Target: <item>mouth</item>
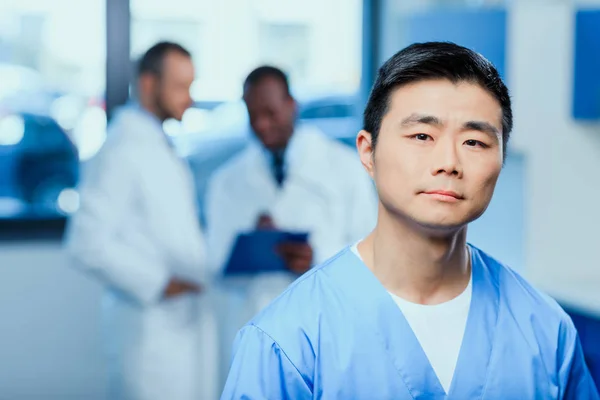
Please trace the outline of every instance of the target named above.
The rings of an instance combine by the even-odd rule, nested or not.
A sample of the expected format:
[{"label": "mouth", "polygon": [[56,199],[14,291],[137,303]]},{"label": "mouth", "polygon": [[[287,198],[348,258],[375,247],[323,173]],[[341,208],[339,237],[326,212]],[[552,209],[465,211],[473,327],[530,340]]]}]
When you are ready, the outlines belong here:
[{"label": "mouth", "polygon": [[423,192],[422,193],[438,200],[449,202],[454,202],[459,201],[464,199],[464,197],[457,193],[453,191],[439,190],[432,190]]}]

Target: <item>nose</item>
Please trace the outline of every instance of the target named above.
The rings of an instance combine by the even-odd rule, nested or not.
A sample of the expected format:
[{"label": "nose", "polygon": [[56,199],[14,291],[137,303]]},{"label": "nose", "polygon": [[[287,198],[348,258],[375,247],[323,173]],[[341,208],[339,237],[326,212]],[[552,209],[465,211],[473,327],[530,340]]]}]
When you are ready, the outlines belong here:
[{"label": "nose", "polygon": [[432,168],[431,172],[433,176],[442,174],[450,176],[455,176],[462,179],[463,173],[463,169],[460,160],[459,152],[455,143],[451,140],[440,139],[436,143],[432,156]]},{"label": "nose", "polygon": [[253,127],[256,132],[260,134],[263,134],[270,131],[270,126],[271,126],[269,118],[262,116],[255,118],[253,122]]}]

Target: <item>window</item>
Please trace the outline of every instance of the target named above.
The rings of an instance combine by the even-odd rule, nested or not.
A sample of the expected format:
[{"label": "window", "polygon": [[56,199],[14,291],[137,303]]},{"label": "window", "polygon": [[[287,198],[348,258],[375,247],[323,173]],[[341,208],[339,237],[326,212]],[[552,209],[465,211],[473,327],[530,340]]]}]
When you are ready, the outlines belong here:
[{"label": "window", "polygon": [[332,89],[352,92],[358,90],[361,72],[361,20],[362,2],[358,0],[312,0],[301,2],[289,0],[261,0],[257,1],[237,0],[218,1],[206,0],[172,0],[167,4],[158,0],[131,0],[132,26],[131,30],[132,56],[136,57],[157,41],[165,39],[176,41],[188,48],[194,56],[198,74],[198,80],[193,92],[196,101],[230,101],[240,99],[242,81],[253,68],[264,63],[271,63],[288,70],[294,86],[304,89],[325,86]]},{"label": "window", "polygon": [[[148,16],[133,17],[131,23],[131,35],[132,39],[131,48],[132,58],[137,59],[150,47],[157,42],[163,40],[167,40],[174,41],[184,46],[195,55],[196,66],[198,67],[202,64],[198,61],[202,54],[202,26],[201,22],[190,18],[184,15],[179,18],[165,20],[152,14]],[[199,76],[202,76],[200,68],[198,69]]]},{"label": "window", "polygon": [[356,134],[360,119],[354,109],[360,88],[362,47],[362,0],[309,0],[301,2],[290,0],[172,0],[167,3],[159,0],[130,0],[132,24],[131,29],[131,54],[135,59],[158,40],[170,40],[178,42],[191,52],[195,63],[197,79],[192,88],[192,95],[197,107],[187,111],[181,123],[166,121],[164,127],[167,134],[171,135],[180,153],[188,159],[195,174],[199,202],[202,206],[207,179],[214,170],[245,146],[251,134],[245,106],[241,100],[243,80],[252,69],[265,63],[282,68],[288,74],[292,90],[300,105],[302,119],[308,119],[327,134],[340,139]]},{"label": "window", "polygon": [[307,25],[299,24],[271,23],[261,23],[259,31],[259,58],[263,63],[270,64],[275,64],[287,71],[291,81],[303,81],[308,79],[309,36],[310,30]]},{"label": "window", "polygon": [[104,140],[106,124],[103,99],[105,86],[105,4],[103,0],[82,1],[74,0],[32,0],[0,2],[0,219],[43,218],[69,214],[77,208],[76,184],[78,179],[79,162],[93,155]]}]

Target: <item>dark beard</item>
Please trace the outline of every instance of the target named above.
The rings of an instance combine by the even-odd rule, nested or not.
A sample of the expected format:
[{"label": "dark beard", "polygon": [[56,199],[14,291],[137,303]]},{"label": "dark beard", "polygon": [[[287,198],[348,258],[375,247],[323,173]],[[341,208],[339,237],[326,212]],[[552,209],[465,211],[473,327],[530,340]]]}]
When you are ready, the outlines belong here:
[{"label": "dark beard", "polygon": [[174,116],[168,110],[168,109],[164,103],[161,89],[157,88],[154,94],[154,104],[157,116],[163,122],[168,119],[174,118]]}]

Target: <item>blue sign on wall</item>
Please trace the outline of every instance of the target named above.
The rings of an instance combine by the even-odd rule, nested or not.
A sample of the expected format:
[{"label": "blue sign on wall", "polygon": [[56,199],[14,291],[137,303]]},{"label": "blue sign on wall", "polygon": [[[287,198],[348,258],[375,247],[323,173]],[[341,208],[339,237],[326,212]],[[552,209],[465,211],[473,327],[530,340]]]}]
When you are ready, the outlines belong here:
[{"label": "blue sign on wall", "polygon": [[580,10],[576,14],[574,53],[574,70],[573,93],[572,111],[574,119],[587,120],[594,120],[600,118],[600,10]]},{"label": "blue sign on wall", "polygon": [[437,8],[431,11],[412,14],[404,20],[405,38],[409,43],[429,41],[451,41],[474,50],[483,55],[493,63],[503,78],[506,79],[506,9],[469,9],[461,10]]}]

